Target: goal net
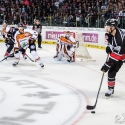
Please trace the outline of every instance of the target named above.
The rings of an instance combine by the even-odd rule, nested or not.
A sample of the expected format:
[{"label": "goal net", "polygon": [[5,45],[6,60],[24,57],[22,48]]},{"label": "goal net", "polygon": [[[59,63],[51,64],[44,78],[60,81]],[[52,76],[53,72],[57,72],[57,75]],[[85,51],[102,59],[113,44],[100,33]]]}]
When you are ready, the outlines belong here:
[{"label": "goal net", "polygon": [[86,59],[90,59],[91,61],[92,58],[89,53],[84,43],[84,41],[82,33],[76,33],[75,36],[76,41],[80,42],[79,43],[78,45],[80,46],[76,49],[75,54],[76,58]]}]

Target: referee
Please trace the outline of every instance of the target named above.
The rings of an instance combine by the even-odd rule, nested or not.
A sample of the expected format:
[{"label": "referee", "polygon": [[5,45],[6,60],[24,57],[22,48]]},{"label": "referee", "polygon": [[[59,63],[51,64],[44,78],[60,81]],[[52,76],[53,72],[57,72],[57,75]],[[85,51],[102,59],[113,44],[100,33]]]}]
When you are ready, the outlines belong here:
[{"label": "referee", "polygon": [[32,30],[36,30],[34,31],[38,32],[38,48],[43,48],[41,47],[42,37],[42,25],[40,24],[40,20],[39,19],[35,19],[35,22],[33,26]]}]

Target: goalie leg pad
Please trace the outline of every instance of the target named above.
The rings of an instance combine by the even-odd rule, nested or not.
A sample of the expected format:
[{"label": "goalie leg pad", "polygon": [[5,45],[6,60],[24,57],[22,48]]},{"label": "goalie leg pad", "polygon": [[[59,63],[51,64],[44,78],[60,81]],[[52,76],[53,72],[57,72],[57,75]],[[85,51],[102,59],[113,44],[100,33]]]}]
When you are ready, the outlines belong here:
[{"label": "goalie leg pad", "polygon": [[71,58],[73,56],[74,52],[72,51],[67,51],[68,54]]},{"label": "goalie leg pad", "polygon": [[59,49],[59,44],[57,44],[56,47],[56,51],[60,50]]},{"label": "goalie leg pad", "polygon": [[67,51],[68,55],[71,57],[73,57],[73,55],[75,51],[74,47],[71,47],[69,51]]}]

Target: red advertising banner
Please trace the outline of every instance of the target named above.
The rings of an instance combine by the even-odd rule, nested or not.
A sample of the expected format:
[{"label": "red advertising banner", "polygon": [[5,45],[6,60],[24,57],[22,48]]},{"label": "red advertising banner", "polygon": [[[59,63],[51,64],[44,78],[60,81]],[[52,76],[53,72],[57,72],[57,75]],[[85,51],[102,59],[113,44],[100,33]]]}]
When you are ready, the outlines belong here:
[{"label": "red advertising banner", "polygon": [[[63,32],[51,31],[46,31],[46,39],[53,40],[57,40],[55,39],[59,38],[60,35],[65,33],[65,31]],[[70,33],[75,37],[75,33],[73,32]]]}]

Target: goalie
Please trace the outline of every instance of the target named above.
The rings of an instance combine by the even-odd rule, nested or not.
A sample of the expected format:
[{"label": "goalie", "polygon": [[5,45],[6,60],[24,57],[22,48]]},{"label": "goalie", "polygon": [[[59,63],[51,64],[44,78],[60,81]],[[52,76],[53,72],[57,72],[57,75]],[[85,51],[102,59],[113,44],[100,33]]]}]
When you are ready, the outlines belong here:
[{"label": "goalie", "polygon": [[77,47],[76,41],[74,37],[73,36],[70,31],[66,31],[65,34],[61,34],[59,38],[58,39],[56,49],[56,56],[55,54],[54,58],[57,58],[60,53],[62,52],[62,55],[66,58],[68,62],[73,62],[74,61],[74,57],[75,51]]}]

